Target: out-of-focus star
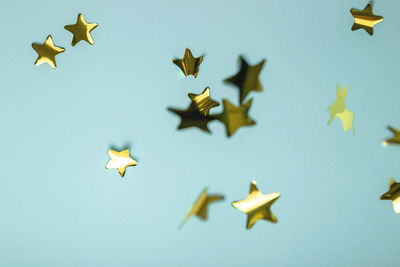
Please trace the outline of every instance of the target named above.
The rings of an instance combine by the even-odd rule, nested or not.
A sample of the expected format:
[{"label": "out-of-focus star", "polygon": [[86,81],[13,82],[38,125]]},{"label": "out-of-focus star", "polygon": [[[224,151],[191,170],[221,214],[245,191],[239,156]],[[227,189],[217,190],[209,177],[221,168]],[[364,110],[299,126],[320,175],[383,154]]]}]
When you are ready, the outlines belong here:
[{"label": "out-of-focus star", "polygon": [[232,136],[240,127],[245,126],[251,126],[257,123],[251,119],[248,115],[249,110],[251,106],[252,100],[251,98],[246,104],[242,104],[238,107],[235,106],[226,99],[223,99],[223,112],[215,116],[225,125],[226,129],[226,133],[228,137]]},{"label": "out-of-focus star", "polygon": [[208,195],[207,190],[207,188],[205,188],[192,206],[190,207],[188,212],[180,226],[181,228],[187,220],[191,217],[193,216],[197,216],[204,221],[207,220],[207,211],[209,204],[213,203],[214,202],[224,200],[224,196],[220,195]]},{"label": "out-of-focus star", "polygon": [[389,126],[388,129],[393,132],[393,137],[386,140],[382,142],[383,147],[384,146],[387,146],[389,144],[395,144],[400,145],[400,131],[393,127]]},{"label": "out-of-focus star", "polygon": [[250,92],[251,91],[262,91],[262,86],[259,80],[259,75],[266,61],[265,58],[260,62],[254,66],[250,66],[241,55],[240,58],[240,68],[239,72],[235,75],[227,79],[223,82],[229,83],[235,85],[239,88],[239,103],[242,103]]},{"label": "out-of-focus star", "polygon": [[99,25],[96,23],[87,23],[81,13],[79,13],[78,16],[76,24],[63,26],[65,27],[64,28],[73,34],[72,46],[76,46],[75,45],[82,40],[83,40],[87,42],[92,45],[94,44],[94,41],[90,33],[93,29],[94,29]]},{"label": "out-of-focus star", "polygon": [[249,229],[259,220],[261,219],[269,221],[276,223],[277,219],[270,210],[271,205],[280,197],[280,193],[272,193],[263,195],[258,189],[255,181],[252,181],[250,188],[250,192],[247,198],[243,200],[237,201],[232,203],[233,207],[247,214],[248,218],[247,219],[247,223],[246,228]]},{"label": "out-of-focus star", "polygon": [[106,164],[105,168],[107,169],[116,168],[121,176],[122,177],[124,177],[125,173],[127,167],[131,166],[135,166],[138,164],[137,163],[134,159],[130,157],[129,149],[126,149],[122,151],[116,151],[111,149],[107,152],[110,158],[110,161]]},{"label": "out-of-focus star", "polygon": [[178,130],[192,127],[196,127],[208,133],[211,133],[209,129],[208,128],[208,123],[216,119],[216,117],[208,115],[209,116],[205,116],[197,110],[192,108],[192,106],[188,106],[190,107],[185,110],[181,110],[169,107],[168,110],[176,114],[181,117],[181,122],[179,126],[178,125]]},{"label": "out-of-focus star", "polygon": [[199,68],[200,65],[203,59],[203,55],[197,58],[193,57],[192,53],[191,53],[190,49],[186,48],[184,56],[182,59],[173,59],[173,63],[179,67],[181,69],[185,76],[192,75],[196,78],[198,74]]},{"label": "out-of-focus star", "polygon": [[389,191],[385,193],[381,196],[381,200],[391,200],[392,202],[394,211],[398,214],[400,214],[400,183],[396,183],[393,177],[392,179],[391,177],[389,185],[390,187]]},{"label": "out-of-focus star", "polygon": [[371,35],[373,35],[373,29],[374,25],[382,21],[384,17],[375,15],[372,12],[372,6],[370,2],[362,11],[352,8],[350,11],[355,21],[351,29],[354,31],[359,29],[363,29]]},{"label": "out-of-focus star", "polygon": [[210,98],[210,91],[209,87],[206,87],[204,91],[199,95],[198,95],[191,93],[187,94],[192,101],[192,107],[200,112],[200,113],[205,116],[209,115],[210,108],[211,109],[220,105],[220,103]]},{"label": "out-of-focus star", "polygon": [[34,43],[32,44],[32,48],[38,53],[38,57],[34,64],[36,66],[41,65],[39,64],[47,63],[54,69],[56,68],[56,64],[55,57],[56,55],[65,51],[65,49],[64,48],[55,46],[52,39],[51,35],[48,35],[48,36],[44,43],[42,44]]},{"label": "out-of-focus star", "polygon": [[354,135],[353,121],[354,119],[354,113],[347,110],[345,104],[345,100],[348,88],[346,85],[342,91],[341,89],[339,83],[337,86],[337,96],[335,101],[332,105],[328,107],[328,110],[331,116],[330,117],[328,123],[329,126],[333,120],[335,116],[341,119],[343,127],[345,131],[351,129]]}]

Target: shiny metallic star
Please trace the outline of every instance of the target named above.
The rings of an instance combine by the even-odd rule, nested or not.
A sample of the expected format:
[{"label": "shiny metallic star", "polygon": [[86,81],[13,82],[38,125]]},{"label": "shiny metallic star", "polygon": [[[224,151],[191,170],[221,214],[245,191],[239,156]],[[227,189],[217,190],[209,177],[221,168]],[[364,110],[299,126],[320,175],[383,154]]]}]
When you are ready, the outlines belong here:
[{"label": "shiny metallic star", "polygon": [[72,46],[76,46],[75,45],[82,40],[83,40],[87,42],[92,45],[94,44],[94,41],[90,33],[93,29],[94,29],[99,25],[96,23],[87,23],[84,18],[82,14],[79,13],[78,16],[76,24],[63,26],[65,27],[64,28],[73,34]]},{"label": "shiny metallic star", "polygon": [[42,44],[34,43],[32,44],[32,48],[38,53],[38,57],[34,64],[36,66],[41,65],[39,64],[47,63],[54,69],[56,68],[56,64],[55,57],[56,55],[65,51],[65,49],[64,48],[55,46],[52,39],[51,35],[48,35],[48,36],[44,43]]},{"label": "shiny metallic star", "polygon": [[398,214],[400,214],[400,183],[396,183],[394,179],[395,178],[391,178],[389,184],[390,188],[388,192],[384,193],[381,197],[381,200],[391,200],[392,202],[394,211]]},{"label": "shiny metallic star", "polygon": [[211,109],[220,105],[220,103],[210,98],[210,88],[206,87],[204,91],[200,94],[198,95],[191,93],[187,94],[192,101],[192,107],[197,110],[202,114],[207,117],[209,114],[210,109]]},{"label": "shiny metallic star", "polygon": [[337,94],[335,102],[330,106],[328,108],[329,114],[330,112],[330,117],[328,123],[329,126],[333,120],[335,116],[342,120],[342,125],[345,131],[351,129],[354,135],[353,121],[354,119],[354,113],[347,110],[346,106],[345,105],[345,100],[347,93],[348,87],[346,86],[342,91],[341,89],[339,83],[337,86]]},{"label": "shiny metallic star", "polygon": [[374,25],[382,21],[384,17],[375,15],[372,12],[372,6],[370,2],[363,10],[351,9],[350,11],[354,19],[354,23],[351,29],[353,31],[360,29],[363,29],[371,35],[373,35],[373,29]]},{"label": "shiny metallic star", "polygon": [[134,159],[130,157],[129,149],[126,149],[122,151],[116,151],[111,149],[107,152],[110,158],[110,161],[106,164],[105,168],[107,169],[116,168],[121,176],[122,177],[124,177],[125,173],[127,167],[131,166],[135,166],[138,164],[137,163]]},{"label": "shiny metallic star", "polygon": [[389,144],[395,144],[400,145],[400,131],[393,127],[389,126],[388,129],[393,133],[393,137],[386,140],[382,142],[383,147],[384,146],[387,146]]},{"label": "shiny metallic star", "polygon": [[190,49],[186,48],[184,56],[182,59],[173,59],[173,63],[179,67],[181,69],[185,76],[192,75],[196,78],[198,74],[199,68],[200,65],[203,59],[203,55],[198,58],[193,57],[192,53],[191,53]]}]

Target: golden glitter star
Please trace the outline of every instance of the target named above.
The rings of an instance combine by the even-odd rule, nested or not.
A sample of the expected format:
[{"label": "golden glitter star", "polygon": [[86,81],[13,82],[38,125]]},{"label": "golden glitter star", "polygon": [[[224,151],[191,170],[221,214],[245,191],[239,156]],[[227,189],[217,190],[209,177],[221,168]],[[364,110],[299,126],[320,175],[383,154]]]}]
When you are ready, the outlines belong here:
[{"label": "golden glitter star", "polygon": [[76,46],[75,45],[82,40],[83,40],[87,42],[92,45],[94,44],[94,41],[90,33],[93,29],[94,29],[99,25],[96,23],[87,23],[81,13],[79,13],[78,16],[76,24],[63,26],[65,27],[64,28],[73,34],[72,46]]},{"label": "golden glitter star", "polygon": [[269,221],[276,223],[277,219],[270,210],[271,205],[280,197],[280,193],[272,193],[263,195],[258,189],[255,181],[252,181],[250,188],[250,192],[247,198],[243,200],[237,201],[232,203],[233,207],[247,214],[248,218],[247,219],[247,224],[246,228],[249,229],[259,220],[261,219]]},{"label": "golden glitter star", "polygon": [[381,196],[381,200],[392,200],[393,207],[394,211],[398,214],[400,214],[400,183],[396,183],[393,177],[392,179],[391,177],[389,185],[390,187],[389,191],[385,193]]},{"label": "golden glitter star", "polygon": [[110,158],[110,161],[106,164],[105,168],[107,169],[116,168],[121,176],[122,177],[124,177],[125,173],[127,167],[131,166],[135,166],[138,164],[137,163],[134,159],[130,157],[129,148],[119,152],[111,149],[107,152]]},{"label": "golden glitter star", "polygon": [[249,110],[252,102],[251,98],[246,104],[242,104],[238,107],[235,106],[227,100],[223,98],[223,112],[215,117],[225,125],[226,129],[226,133],[228,137],[232,136],[240,127],[245,126],[251,126],[257,123],[251,119],[248,115]]},{"label": "golden glitter star", "polygon": [[197,110],[193,109],[192,104],[191,106],[185,110],[181,110],[169,107],[168,110],[176,114],[181,117],[181,122],[179,126],[178,125],[178,130],[192,127],[196,127],[208,133],[211,133],[209,129],[208,128],[208,123],[216,119],[214,116],[210,116],[210,115],[205,116]]},{"label": "golden glitter star", "polygon": [[181,69],[185,76],[192,75],[196,78],[198,74],[199,68],[200,65],[203,59],[203,55],[198,58],[193,57],[192,53],[191,53],[190,49],[186,48],[184,56],[182,59],[173,59],[173,63],[179,67]]},{"label": "golden glitter star", "polygon": [[204,91],[199,95],[198,95],[191,93],[187,94],[192,101],[192,105],[193,109],[197,109],[202,115],[207,116],[209,115],[209,110],[220,105],[220,103],[210,98],[210,88],[206,87]]},{"label": "golden glitter star", "polygon": [[395,144],[400,145],[400,131],[393,127],[389,126],[388,129],[393,132],[393,137],[386,140],[382,142],[383,147],[384,146],[387,146],[389,144]]},{"label": "golden glitter star", "polygon": [[204,221],[207,220],[207,211],[209,204],[214,203],[212,202],[220,201],[224,200],[224,196],[220,195],[208,195],[207,190],[207,188],[205,188],[192,206],[190,207],[188,212],[180,226],[181,228],[187,220],[191,217],[193,216],[197,216]]},{"label": "golden glitter star", "polygon": [[382,21],[384,17],[380,16],[377,16],[372,13],[372,6],[370,2],[363,10],[351,9],[350,11],[355,21],[351,29],[354,31],[359,29],[363,29],[371,35],[373,35],[373,29],[374,25]]},{"label": "golden glitter star", "polygon": [[351,129],[354,135],[353,121],[354,119],[354,113],[347,110],[345,104],[345,98],[347,93],[348,87],[346,86],[342,91],[339,84],[337,86],[337,96],[335,101],[332,105],[328,107],[328,110],[331,116],[328,122],[328,126],[332,122],[335,116],[342,120],[342,124],[345,131]]},{"label": "golden glitter star", "polygon": [[240,68],[239,72],[235,75],[227,79],[223,82],[229,83],[235,85],[239,88],[239,103],[242,103],[250,92],[251,91],[262,91],[262,86],[259,80],[259,75],[266,61],[265,58],[260,62],[254,66],[249,66],[245,60],[241,55],[240,58]]},{"label": "golden glitter star", "polygon": [[32,48],[38,53],[38,57],[34,64],[36,66],[41,65],[39,64],[47,63],[54,69],[56,68],[56,64],[55,57],[56,55],[65,51],[65,49],[64,48],[55,46],[52,39],[51,35],[48,35],[48,36],[44,43],[42,44],[34,43],[32,44]]}]

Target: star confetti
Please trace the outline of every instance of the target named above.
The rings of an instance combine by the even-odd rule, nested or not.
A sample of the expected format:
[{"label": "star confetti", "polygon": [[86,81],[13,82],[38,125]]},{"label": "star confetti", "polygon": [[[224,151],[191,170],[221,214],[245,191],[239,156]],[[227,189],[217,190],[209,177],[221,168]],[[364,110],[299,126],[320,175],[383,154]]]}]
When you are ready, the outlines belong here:
[{"label": "star confetti", "polygon": [[393,177],[392,179],[391,177],[389,185],[390,187],[389,191],[385,193],[381,196],[381,200],[391,200],[393,205],[393,210],[394,208],[395,213],[400,214],[400,183],[396,183]]},{"label": "star confetti", "polygon": [[78,15],[76,24],[63,26],[65,27],[64,28],[73,34],[72,46],[74,46],[79,42],[83,40],[87,42],[92,45],[94,44],[94,41],[90,33],[93,29],[94,29],[99,25],[96,23],[87,23],[84,18],[82,14],[79,13]]},{"label": "star confetti", "polygon": [[243,200],[233,202],[232,205],[238,210],[247,214],[247,223],[246,228],[249,229],[259,220],[261,219],[269,221],[276,223],[277,219],[270,210],[272,204],[280,197],[280,193],[262,194],[258,189],[255,181],[252,181],[250,188],[250,192],[247,198]]},{"label": "star confetti", "polygon": [[350,11],[354,19],[354,23],[351,29],[353,31],[360,29],[363,29],[371,35],[373,35],[373,29],[374,25],[382,21],[384,17],[375,15],[372,12],[372,6],[370,2],[363,10],[351,9]]},{"label": "star confetti", "polygon": [[137,163],[134,159],[130,157],[129,149],[126,149],[122,151],[116,151],[111,149],[107,152],[110,158],[110,161],[106,164],[105,168],[107,169],[116,168],[121,176],[122,177],[124,177],[125,173],[127,167],[131,166],[135,166],[138,164]]},{"label": "star confetti", "polygon": [[393,133],[393,137],[386,140],[382,142],[383,147],[384,146],[387,146],[389,144],[395,144],[400,145],[400,131],[390,126],[387,128]]},{"label": "star confetti", "polygon": [[203,55],[197,58],[193,57],[192,53],[191,53],[190,49],[186,48],[184,56],[182,59],[173,59],[173,63],[179,67],[181,69],[185,76],[193,75],[196,78],[198,74],[199,68],[200,65],[203,59]]},{"label": "star confetti", "polygon": [[199,95],[198,95],[191,93],[187,94],[192,101],[192,108],[198,110],[202,115],[207,116],[209,115],[209,111],[213,108],[218,106],[221,104],[217,101],[215,101],[210,98],[210,88],[206,87],[204,91]]},{"label": "star confetti", "polygon": [[328,125],[330,125],[333,120],[335,116],[341,119],[343,127],[345,131],[351,129],[354,135],[353,121],[354,119],[354,113],[347,110],[345,104],[345,100],[348,88],[346,85],[342,91],[341,89],[339,83],[337,86],[337,96],[335,101],[332,105],[328,107],[328,110],[330,114],[330,119],[329,117]]},{"label": "star confetti", "polygon": [[39,64],[48,63],[55,70],[56,66],[55,56],[65,51],[65,49],[64,48],[55,46],[52,39],[51,35],[48,35],[48,36],[44,43],[42,44],[34,43],[32,44],[32,48],[38,53],[38,57],[34,64],[36,66],[41,65]]},{"label": "star confetti", "polygon": [[192,206],[190,207],[188,212],[180,226],[181,228],[190,217],[195,216],[199,217],[203,221],[207,220],[207,211],[208,207],[211,203],[224,200],[224,196],[220,195],[209,195],[207,192],[207,188],[205,188]]}]

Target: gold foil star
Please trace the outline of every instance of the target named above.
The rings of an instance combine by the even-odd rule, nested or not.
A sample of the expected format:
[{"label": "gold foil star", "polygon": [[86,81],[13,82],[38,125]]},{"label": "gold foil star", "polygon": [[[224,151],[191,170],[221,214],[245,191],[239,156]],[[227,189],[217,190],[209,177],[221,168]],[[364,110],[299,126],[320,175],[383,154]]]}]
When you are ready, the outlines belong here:
[{"label": "gold foil star", "polygon": [[124,177],[125,173],[127,167],[132,166],[136,166],[137,162],[132,158],[131,159],[129,152],[129,148],[119,152],[111,149],[107,152],[110,158],[110,161],[106,164],[105,168],[107,169],[116,168],[121,176],[122,177]]},{"label": "gold foil star", "polygon": [[390,126],[387,128],[393,133],[393,137],[386,140],[382,142],[383,147],[384,146],[387,146],[389,144],[395,144],[400,145],[400,131]]},{"label": "gold foil star", "polygon": [[78,16],[76,24],[63,26],[65,27],[64,28],[73,34],[72,46],[76,46],[75,45],[82,40],[83,40],[87,42],[92,45],[94,44],[94,41],[90,33],[93,29],[94,29],[99,25],[96,23],[87,23],[81,13],[79,13]]},{"label": "gold foil star", "polygon": [[347,92],[348,88],[346,84],[345,88],[342,91],[339,84],[337,86],[337,96],[335,101],[332,105],[328,107],[328,110],[331,116],[328,122],[328,126],[332,122],[335,116],[342,120],[342,124],[345,131],[351,129],[354,135],[353,123],[354,117],[354,113],[347,110],[345,104],[345,99]]},{"label": "gold foil star", "polygon": [[234,202],[232,204],[235,208],[247,214],[248,218],[247,219],[247,224],[246,228],[249,229],[260,219],[266,220],[275,223],[277,222],[277,218],[274,216],[270,210],[271,205],[280,197],[280,193],[272,193],[263,195],[258,189],[255,181],[252,181],[250,188],[250,193],[246,199]]},{"label": "gold foil star", "polygon": [[64,48],[55,46],[52,39],[51,35],[48,35],[48,36],[44,43],[42,44],[34,43],[32,44],[32,48],[38,53],[38,57],[34,64],[36,66],[41,65],[39,64],[47,63],[54,69],[56,68],[56,64],[55,57],[56,55],[65,51],[65,49]]},{"label": "gold foil star", "polygon": [[240,62],[241,64],[239,72],[235,75],[227,79],[223,82],[229,83],[235,85],[239,88],[239,99],[240,103],[242,103],[250,91],[262,91],[262,86],[259,80],[259,75],[263,67],[266,60],[264,59],[259,63],[254,66],[249,66],[245,60],[241,55],[240,58]]},{"label": "gold foil star", "polygon": [[223,112],[215,117],[225,125],[226,129],[226,133],[228,137],[232,136],[240,127],[245,126],[251,126],[257,123],[251,119],[248,115],[249,110],[252,102],[251,98],[246,104],[242,104],[238,107],[235,106],[227,100],[223,98]]},{"label": "gold foil star", "polygon": [[198,74],[199,68],[200,65],[203,59],[203,55],[198,58],[193,57],[192,53],[191,53],[190,49],[186,48],[184,56],[182,59],[173,59],[173,63],[179,67],[185,75],[185,76],[192,75],[196,78]]},{"label": "gold foil star", "polygon": [[385,193],[381,196],[381,200],[392,200],[393,207],[394,211],[398,214],[400,213],[400,183],[396,183],[394,179],[395,178],[391,178],[389,183],[390,187],[389,191]]},{"label": "gold foil star", "polygon": [[209,115],[209,111],[213,108],[218,106],[221,104],[217,101],[215,101],[210,98],[210,91],[209,87],[206,87],[202,94],[198,95],[191,93],[187,94],[192,101],[192,105],[193,109],[197,109],[202,115],[207,116]]},{"label": "gold foil star", "polygon": [[370,2],[363,10],[351,9],[350,11],[355,21],[351,29],[354,31],[359,29],[363,29],[369,33],[371,35],[373,35],[373,29],[374,25],[382,21],[384,17],[380,16],[377,16],[372,13],[372,6]]},{"label": "gold foil star", "polygon": [[190,207],[188,212],[180,226],[181,228],[187,220],[191,217],[193,216],[197,216],[204,221],[207,220],[207,209],[209,205],[210,204],[214,202],[224,200],[224,196],[220,195],[208,195],[207,190],[207,188],[205,188],[192,206]]}]

